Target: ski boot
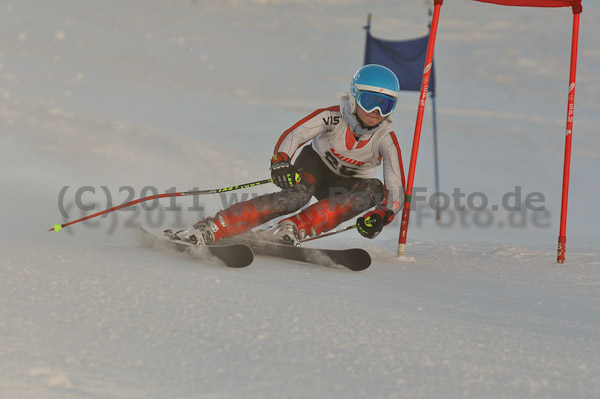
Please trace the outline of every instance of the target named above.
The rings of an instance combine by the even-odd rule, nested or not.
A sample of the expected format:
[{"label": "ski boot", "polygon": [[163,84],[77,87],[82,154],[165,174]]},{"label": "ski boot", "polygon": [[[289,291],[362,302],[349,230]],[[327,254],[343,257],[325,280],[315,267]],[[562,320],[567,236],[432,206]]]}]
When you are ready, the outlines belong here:
[{"label": "ski boot", "polygon": [[214,223],[212,218],[208,218],[199,222],[192,227],[186,230],[181,230],[173,234],[174,238],[191,243],[195,245],[203,246],[206,245],[211,245],[215,243],[215,235],[211,227]]},{"label": "ski boot", "polygon": [[301,239],[298,230],[298,228],[295,223],[289,220],[283,220],[277,225],[268,229],[261,233],[261,237],[268,241],[273,242],[282,243],[288,245],[299,247]]}]

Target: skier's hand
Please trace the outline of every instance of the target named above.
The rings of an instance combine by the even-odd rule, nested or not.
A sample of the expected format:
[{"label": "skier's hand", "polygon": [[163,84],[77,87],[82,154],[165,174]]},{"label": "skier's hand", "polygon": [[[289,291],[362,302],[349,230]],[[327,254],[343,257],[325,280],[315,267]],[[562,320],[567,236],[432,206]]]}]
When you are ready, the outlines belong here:
[{"label": "skier's hand", "polygon": [[283,189],[292,187],[300,182],[300,177],[295,166],[291,164],[289,156],[283,152],[279,152],[272,157],[271,162],[271,176],[274,184]]},{"label": "skier's hand", "polygon": [[382,230],[384,226],[388,224],[393,220],[395,215],[394,212],[382,206],[378,206],[375,210],[367,212],[367,213],[357,219],[357,231],[363,236],[371,239],[376,237]]}]

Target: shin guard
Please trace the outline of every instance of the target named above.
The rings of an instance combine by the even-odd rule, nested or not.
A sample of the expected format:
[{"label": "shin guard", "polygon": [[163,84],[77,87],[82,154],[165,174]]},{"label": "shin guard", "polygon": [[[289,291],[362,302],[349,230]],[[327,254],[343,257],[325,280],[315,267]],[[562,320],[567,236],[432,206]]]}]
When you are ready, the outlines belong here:
[{"label": "shin guard", "polygon": [[365,210],[381,203],[384,197],[385,189],[382,183],[377,179],[366,179],[359,182],[347,193],[324,199],[310,206],[298,214],[285,219],[294,222],[298,228],[300,238],[317,235],[333,229],[341,223],[358,215]]},{"label": "shin guard", "polygon": [[212,230],[215,236],[215,241],[241,234],[274,218],[282,216],[296,211],[306,205],[312,196],[314,189],[310,186],[299,184],[294,187],[280,192],[265,195],[253,198],[249,200],[237,203],[224,210],[220,211],[209,223]]}]

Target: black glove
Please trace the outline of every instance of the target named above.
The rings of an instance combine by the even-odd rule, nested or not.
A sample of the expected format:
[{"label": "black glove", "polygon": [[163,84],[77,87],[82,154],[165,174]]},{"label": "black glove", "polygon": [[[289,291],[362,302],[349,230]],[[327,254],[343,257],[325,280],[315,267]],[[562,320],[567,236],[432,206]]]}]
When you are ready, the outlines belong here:
[{"label": "black glove", "polygon": [[271,176],[274,184],[283,189],[292,187],[299,183],[301,179],[295,166],[291,164],[289,156],[282,152],[275,154],[271,160]]},{"label": "black glove", "polygon": [[366,214],[358,218],[356,223],[358,232],[363,236],[371,239],[376,237],[382,230],[385,225],[389,224],[393,220],[395,215],[394,212],[382,206],[378,206],[375,210],[367,212]]}]

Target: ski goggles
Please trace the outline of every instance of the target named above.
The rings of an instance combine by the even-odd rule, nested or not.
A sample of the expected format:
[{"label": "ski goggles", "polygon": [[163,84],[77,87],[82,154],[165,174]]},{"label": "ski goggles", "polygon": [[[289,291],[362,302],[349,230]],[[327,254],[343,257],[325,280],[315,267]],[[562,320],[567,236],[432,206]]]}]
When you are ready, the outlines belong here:
[{"label": "ski goggles", "polygon": [[378,109],[381,115],[385,117],[392,113],[396,105],[397,99],[391,96],[380,93],[373,92],[369,91],[361,91],[357,102],[364,111],[368,113],[372,112],[377,109]]}]

